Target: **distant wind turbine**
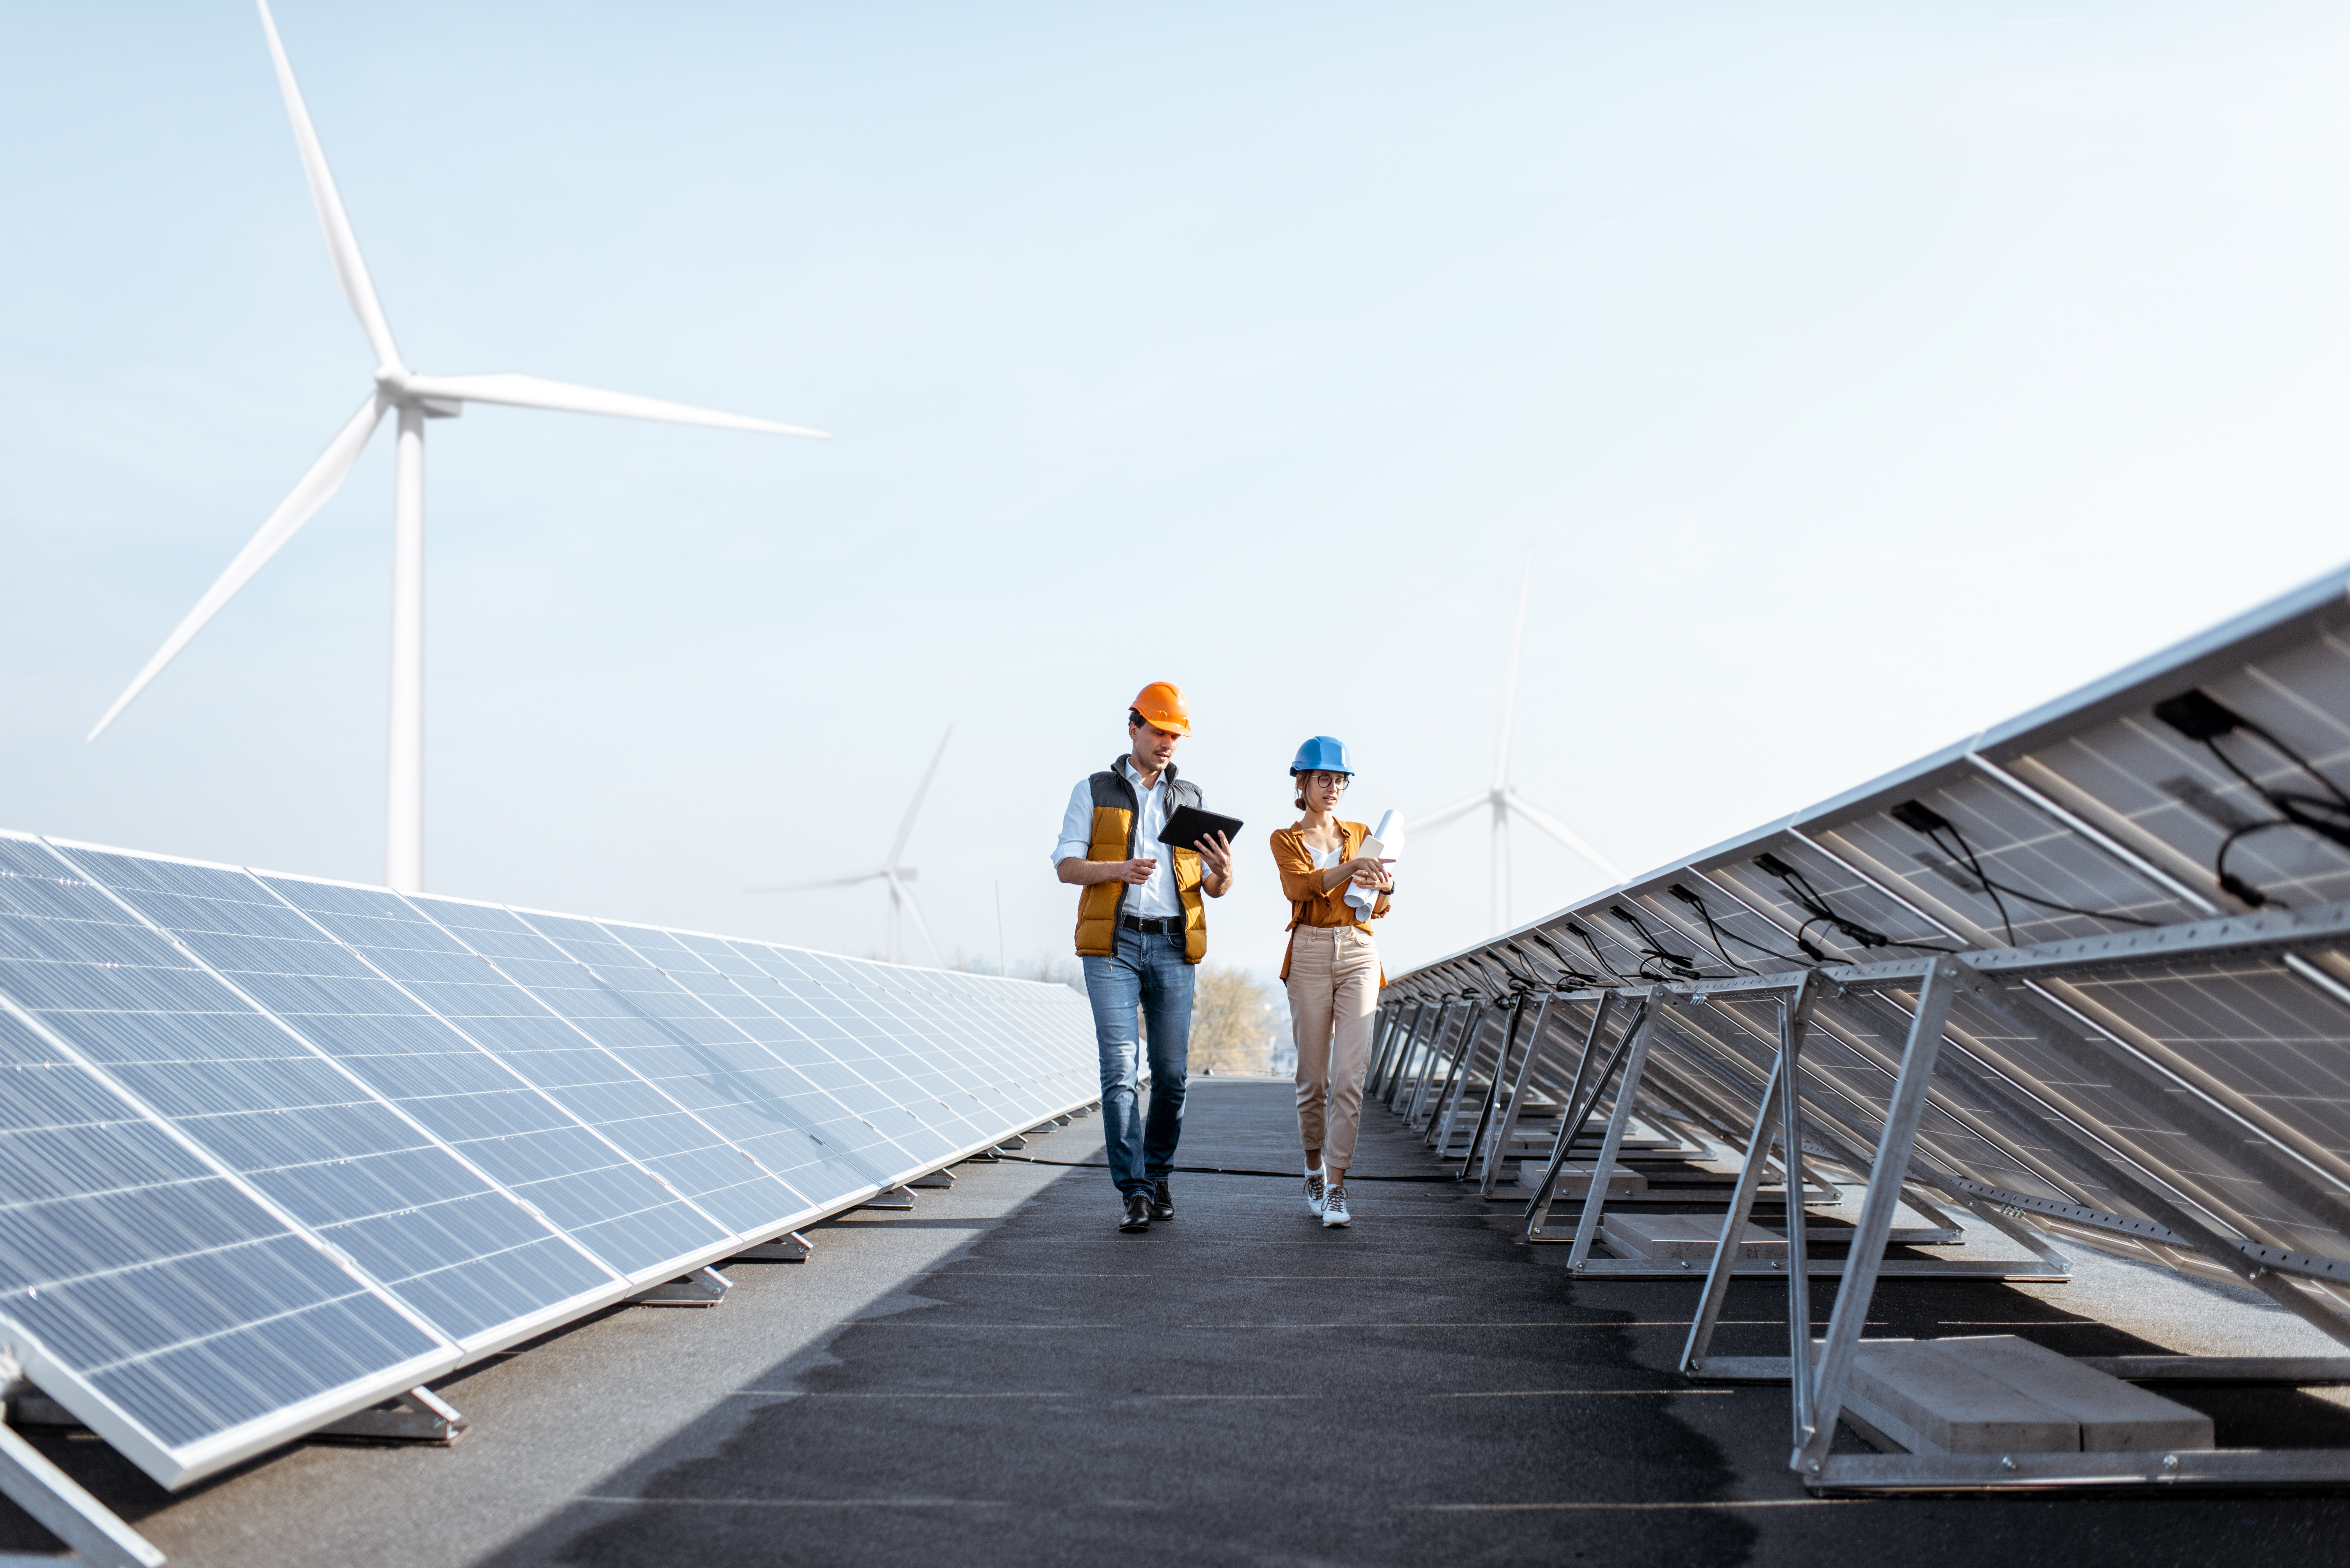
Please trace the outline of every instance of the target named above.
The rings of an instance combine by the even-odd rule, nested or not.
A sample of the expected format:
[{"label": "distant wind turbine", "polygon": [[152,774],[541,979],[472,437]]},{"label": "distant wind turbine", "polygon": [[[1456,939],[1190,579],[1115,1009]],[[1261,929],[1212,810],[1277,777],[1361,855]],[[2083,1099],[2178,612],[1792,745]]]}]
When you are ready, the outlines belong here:
[{"label": "distant wind turbine", "polygon": [[408,369],[394,342],[265,0],[256,3],[338,281],[376,354],[373,389],[350,421],[91,731],[94,741],[253,576],[337,492],[385,415],[397,411],[393,599],[388,770],[386,882],[400,891],[421,891],[423,877],[423,433],[425,420],[457,417],[469,401],[823,438],[825,431],[518,374],[432,377]]},{"label": "distant wind turbine", "polygon": [[1523,577],[1515,624],[1510,644],[1499,719],[1492,786],[1469,799],[1420,817],[1408,818],[1409,836],[1415,840],[1443,827],[1483,805],[1492,810],[1492,934],[1498,935],[1509,928],[1508,817],[1514,811],[1616,882],[1625,880],[1625,874],[1569,827],[1517,794],[1507,782],[1515,691],[1531,579],[1531,555]]},{"label": "distant wind turbine", "polygon": [[881,868],[850,876],[796,884],[748,888],[751,893],[784,892],[848,887],[880,878],[887,883],[890,897],[888,961],[894,964],[900,961],[900,912],[910,915],[939,968],[947,965],[920,913],[908,884],[918,878],[918,870],[899,864],[913,826],[952,733],[951,725],[921,779],[888,857]]}]

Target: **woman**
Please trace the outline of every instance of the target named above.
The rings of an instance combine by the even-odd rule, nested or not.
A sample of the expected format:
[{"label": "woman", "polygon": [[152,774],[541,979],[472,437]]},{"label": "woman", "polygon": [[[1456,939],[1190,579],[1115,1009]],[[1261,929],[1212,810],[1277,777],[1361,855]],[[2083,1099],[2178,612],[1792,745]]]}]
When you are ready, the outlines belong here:
[{"label": "woman", "polygon": [[1307,1206],[1328,1227],[1345,1227],[1352,1221],[1344,1183],[1358,1130],[1373,1014],[1383,977],[1367,920],[1386,916],[1393,884],[1383,861],[1360,854],[1370,830],[1361,823],[1338,821],[1334,813],[1353,775],[1344,745],[1334,738],[1318,735],[1303,743],[1291,768],[1302,820],[1272,835],[1272,849],[1284,894],[1292,903],[1291,940],[1281,973],[1290,1000],[1297,1062],[1295,1077]]}]

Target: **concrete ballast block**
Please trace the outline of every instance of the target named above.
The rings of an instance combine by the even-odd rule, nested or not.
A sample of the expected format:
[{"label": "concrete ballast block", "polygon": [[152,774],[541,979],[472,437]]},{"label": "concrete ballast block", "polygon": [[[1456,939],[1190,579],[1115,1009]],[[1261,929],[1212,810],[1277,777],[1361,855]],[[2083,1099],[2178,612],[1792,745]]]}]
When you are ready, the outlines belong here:
[{"label": "concrete ballast block", "polygon": [[[1628,1215],[1609,1213],[1602,1218],[1602,1235],[1612,1249],[1629,1256],[1648,1259],[1711,1262],[1722,1233],[1724,1218],[1708,1215]],[[1784,1260],[1788,1252],[1784,1235],[1748,1223],[1742,1232],[1737,1255],[1741,1261]]]},{"label": "concrete ballast block", "polygon": [[[1595,1163],[1569,1164],[1562,1168],[1555,1193],[1555,1199],[1580,1198],[1587,1194],[1596,1168]],[[1648,1190],[1647,1177],[1630,1168],[1617,1164],[1613,1168],[1605,1193],[1610,1197],[1627,1197]],[[1530,1189],[1539,1184],[1549,1162],[1545,1159],[1522,1161],[1516,1168],[1515,1181]]]},{"label": "concrete ballast block", "polygon": [[2215,1443],[2213,1421],[2206,1415],[2078,1363],[2034,1343],[2011,1334],[1940,1339],[1931,1343],[1974,1370],[1995,1378],[2065,1414],[2078,1424],[2080,1450],[2103,1452],[2211,1449]]},{"label": "concrete ballast block", "polygon": [[1859,1346],[1845,1403],[1853,1414],[1915,1453],[2073,1452],[2080,1448],[2080,1429],[2075,1417],[1972,1366],[1934,1341],[1864,1341]]}]

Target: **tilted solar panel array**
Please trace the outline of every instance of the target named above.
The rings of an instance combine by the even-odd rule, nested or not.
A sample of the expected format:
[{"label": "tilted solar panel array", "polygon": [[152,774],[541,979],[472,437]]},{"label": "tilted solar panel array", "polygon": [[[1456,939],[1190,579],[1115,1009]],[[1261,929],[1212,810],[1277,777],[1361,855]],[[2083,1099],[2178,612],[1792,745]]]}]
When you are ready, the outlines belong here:
[{"label": "tilted solar panel array", "polygon": [[711,935],[614,924],[0,833],[0,1337],[36,1384],[165,1485],[179,1485],[465,1362],[959,1159],[1097,1097],[1090,1013],[1067,988],[843,959]]},{"label": "tilted solar panel array", "polygon": [[[2350,574],[2337,574],[2025,716],[1864,786],[1390,981],[1387,1005],[1459,992],[1671,993],[1657,1022],[1653,1061],[1721,1127],[1750,1126],[1780,1034],[1772,1004],[1736,999],[1733,983],[1814,966],[1830,984],[1814,1009],[1802,1067],[1814,1106],[1871,1158],[1900,1059],[1916,986],[1869,984],[1866,966],[1951,951],[1999,981],[1991,992],[1960,990],[1916,1150],[1919,1164],[2001,1193],[2092,1211],[2079,1238],[2130,1249],[2117,1219],[2158,1233],[2156,1209],[2279,1256],[2306,1307],[2350,1338]],[[2236,940],[2282,910],[2312,937]]]}]

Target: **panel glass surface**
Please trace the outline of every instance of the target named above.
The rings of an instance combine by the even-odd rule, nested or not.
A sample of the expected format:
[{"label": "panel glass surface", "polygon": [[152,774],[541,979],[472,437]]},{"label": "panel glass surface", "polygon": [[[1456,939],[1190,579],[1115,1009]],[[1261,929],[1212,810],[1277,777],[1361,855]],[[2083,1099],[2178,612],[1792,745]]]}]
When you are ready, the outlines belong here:
[{"label": "panel glass surface", "polygon": [[[411,904],[488,962],[509,984],[428,989],[425,1001],[486,1044],[498,1033],[522,1047],[539,1046],[526,1072],[549,1078],[546,1087],[735,1235],[772,1234],[808,1202],[672,1091],[695,1098],[702,1067],[678,1044],[587,970],[506,909],[419,895]],[[486,1007],[487,1012],[459,1016],[452,1007]]]},{"label": "panel glass surface", "polygon": [[[656,1180],[389,978],[359,946],[335,939],[263,883],[241,872],[173,865],[155,879],[171,883],[171,891],[118,886],[116,889],[296,1031],[511,1194],[543,1215],[530,1255],[501,1258],[494,1268],[525,1315],[707,1246],[709,1230]],[[391,898],[304,883],[301,895],[311,903],[352,908]],[[78,858],[103,872],[113,857],[84,854]]]},{"label": "panel glass surface", "polygon": [[768,946],[754,956],[775,967],[778,981],[794,997],[802,1012],[792,1021],[821,1037],[851,1041],[869,1054],[868,1071],[899,1103],[945,1129],[959,1147],[987,1140],[1004,1127],[1042,1114],[1006,1087],[1000,1065],[988,1060],[968,1041],[947,1032],[926,1036],[913,1029],[879,974],[888,965]]},{"label": "panel glass surface", "polygon": [[972,1142],[959,1117],[931,1117],[916,1110],[929,1097],[885,1054],[863,1015],[845,1000],[847,988],[838,976],[812,973],[791,950],[734,940],[705,952],[706,957],[767,1009],[813,1044],[863,1087],[858,1097],[870,1093],[887,1111],[878,1115],[860,1107],[862,1114],[899,1146],[931,1150],[937,1158]]},{"label": "panel glass surface", "polygon": [[965,1132],[964,1143],[1008,1121],[1033,1120],[1045,1113],[1044,1100],[1000,1049],[927,1006],[899,968],[868,961],[831,960],[843,977],[832,994],[864,1020],[864,1027],[884,1061],[895,1066],[922,1097],[911,1103],[928,1117],[946,1118]]},{"label": "panel glass surface", "polygon": [[833,1203],[868,1186],[888,1186],[918,1171],[920,1158],[888,1143],[874,1126],[839,1106],[822,1088],[686,986],[681,976],[699,972],[710,992],[733,989],[686,950],[654,932],[632,932],[660,962],[595,922],[524,911],[520,916],[578,963],[613,1009],[613,1019],[593,1026],[614,1050],[813,1204]]},{"label": "panel glass surface", "polygon": [[[1045,1116],[1067,1103],[1070,1075],[1066,1049],[1056,1066],[1031,1031],[1021,1027],[1003,1010],[985,1008],[980,998],[1008,993],[1012,988],[988,977],[879,966],[876,980],[896,996],[903,1022],[918,1040],[932,1033],[967,1040],[977,1063],[993,1074],[1007,1102],[1023,1115]],[[988,1114],[983,1105],[976,1115],[983,1121]]]},{"label": "panel glass surface", "polygon": [[340,887],[265,875],[260,879],[338,939],[350,944],[423,1005],[591,1133],[617,1182],[621,1171],[642,1172],[660,1191],[658,1201],[633,1184],[624,1189],[629,1199],[576,1231],[603,1255],[678,1257],[701,1252],[735,1232],[691,1200],[692,1192],[741,1180],[741,1160],[693,1119],[561,1020],[477,952],[400,896],[382,889]]},{"label": "panel glass surface", "polygon": [[[0,1317],[166,1449],[182,1449],[286,1407],[372,1381],[442,1348],[433,1338],[15,1017],[0,1012]],[[13,868],[0,874],[0,903],[13,912],[47,900],[26,891],[27,875]]]},{"label": "panel glass surface", "polygon": [[[809,1034],[791,1020],[795,1012],[813,1017],[775,977],[723,939],[676,931],[653,932],[620,926],[612,931],[658,960],[682,984],[825,1092],[847,1115],[837,1126],[843,1147],[858,1150],[874,1161],[885,1161],[893,1154],[924,1159],[941,1158],[953,1149],[947,1128],[932,1127],[891,1098],[864,1071],[874,1060],[862,1047]],[[701,967],[668,958],[673,950],[689,956]]]},{"label": "panel glass surface", "polygon": [[350,1255],[364,1272],[452,1338],[464,1339],[511,1317],[489,1260],[541,1243],[546,1233],[530,1217],[394,1113],[37,844],[0,838],[0,867],[38,897],[0,913],[0,989],[71,1044],[102,1071],[312,1231]]}]

